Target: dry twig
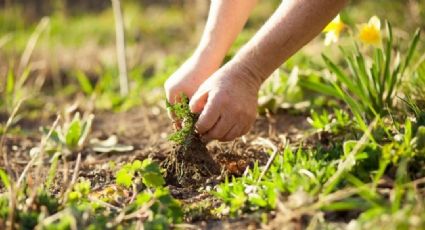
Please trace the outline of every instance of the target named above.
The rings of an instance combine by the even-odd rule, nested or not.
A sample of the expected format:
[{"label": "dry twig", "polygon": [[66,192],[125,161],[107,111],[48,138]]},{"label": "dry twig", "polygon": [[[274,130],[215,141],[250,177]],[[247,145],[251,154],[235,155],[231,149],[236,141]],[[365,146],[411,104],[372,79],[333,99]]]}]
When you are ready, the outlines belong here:
[{"label": "dry twig", "polygon": [[127,66],[125,46],[125,38],[124,23],[121,6],[120,0],[111,0],[115,19],[116,39],[117,58],[119,71],[120,89],[121,96],[125,96],[128,95],[129,89],[128,83]]}]

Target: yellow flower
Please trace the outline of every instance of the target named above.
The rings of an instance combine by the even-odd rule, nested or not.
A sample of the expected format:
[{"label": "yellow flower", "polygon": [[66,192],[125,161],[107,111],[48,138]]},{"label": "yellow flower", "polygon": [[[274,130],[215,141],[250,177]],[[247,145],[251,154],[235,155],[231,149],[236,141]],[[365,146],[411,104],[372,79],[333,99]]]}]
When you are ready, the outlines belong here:
[{"label": "yellow flower", "polygon": [[331,43],[335,43],[338,41],[340,34],[345,27],[346,26],[343,22],[340,17],[340,15],[337,15],[333,20],[333,21],[328,24],[323,31],[324,32],[326,32],[325,43],[326,46],[330,45]]},{"label": "yellow flower", "polygon": [[380,45],[381,43],[381,30],[380,32],[381,26],[380,19],[376,16],[371,17],[369,21],[370,22],[360,25],[359,30],[359,40],[364,43],[370,45]]}]

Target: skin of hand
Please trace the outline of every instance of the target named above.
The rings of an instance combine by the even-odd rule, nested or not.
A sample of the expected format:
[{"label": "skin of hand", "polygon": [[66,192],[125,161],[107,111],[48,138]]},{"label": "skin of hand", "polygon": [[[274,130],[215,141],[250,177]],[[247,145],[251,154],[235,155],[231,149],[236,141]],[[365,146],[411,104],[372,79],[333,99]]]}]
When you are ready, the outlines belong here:
[{"label": "skin of hand", "polygon": [[257,98],[260,82],[251,76],[250,70],[241,65],[236,65],[232,63],[228,63],[216,72],[202,84],[190,101],[190,105],[192,112],[201,114],[196,125],[197,130],[206,140],[216,139],[220,141],[230,141],[248,132],[250,128],[256,119],[257,109]]},{"label": "skin of hand", "polygon": [[263,81],[288,58],[301,48],[318,34],[346,4],[346,0],[284,0],[272,16],[260,30],[236,55],[232,60],[216,72],[200,86],[191,99],[190,104],[192,112],[201,113],[196,126],[199,133],[208,139],[216,139],[222,141],[230,141],[248,132],[255,120],[258,89]]},{"label": "skin of hand", "polygon": [[179,100],[181,93],[189,97],[191,97],[203,82],[212,74],[219,68],[219,64],[215,64],[207,61],[200,61],[205,59],[193,56],[180,66],[178,70],[173,73],[167,80],[164,85],[165,90],[167,99],[170,103],[174,103]]},{"label": "skin of hand", "polygon": [[[200,85],[216,71],[220,66],[228,50],[242,29],[248,18],[251,11],[257,3],[257,0],[212,0],[211,3],[207,22],[200,42],[194,53],[177,71],[168,78],[164,85],[167,99],[170,103],[174,103],[179,100],[182,93],[191,98]],[[179,126],[178,120],[175,126]],[[172,117],[174,115],[168,114]]]}]

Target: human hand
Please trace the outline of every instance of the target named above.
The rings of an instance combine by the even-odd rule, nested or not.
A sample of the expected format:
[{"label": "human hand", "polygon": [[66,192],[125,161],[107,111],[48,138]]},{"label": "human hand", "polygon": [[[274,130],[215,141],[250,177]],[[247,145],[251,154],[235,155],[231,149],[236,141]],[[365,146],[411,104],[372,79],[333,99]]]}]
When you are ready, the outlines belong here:
[{"label": "human hand", "polygon": [[[187,60],[182,66],[168,78],[164,85],[167,100],[172,104],[181,100],[180,96],[183,94],[189,98],[193,97],[192,96],[199,87],[212,73],[218,69],[219,64],[213,62],[206,57],[201,57],[194,55]],[[180,121],[177,121],[172,113],[169,113],[170,118],[172,118],[176,124],[176,128],[180,128]]]},{"label": "human hand", "polygon": [[198,88],[212,73],[218,69],[219,65],[212,63],[205,59],[196,56],[192,56],[171,75],[166,81],[164,85],[167,100],[172,104],[179,100],[182,93],[191,99],[192,96]]},{"label": "human hand", "polygon": [[261,81],[252,76],[252,72],[239,63],[228,63],[216,72],[202,84],[195,93],[190,101],[190,107],[193,113],[201,113],[196,125],[197,132],[207,139],[216,139],[220,141],[230,141],[247,133],[255,121],[257,113],[257,96]]}]

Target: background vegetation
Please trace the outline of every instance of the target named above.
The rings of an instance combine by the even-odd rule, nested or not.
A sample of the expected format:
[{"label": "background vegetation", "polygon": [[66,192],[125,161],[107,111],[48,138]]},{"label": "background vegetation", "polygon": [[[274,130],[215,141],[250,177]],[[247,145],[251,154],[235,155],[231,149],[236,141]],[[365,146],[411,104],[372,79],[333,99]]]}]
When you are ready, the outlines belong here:
[{"label": "background vegetation", "polygon": [[[170,148],[165,132],[170,132],[162,89],[163,82],[191,53],[197,43],[207,16],[208,1],[186,0],[123,0],[122,5],[130,92],[124,96],[120,94],[117,63],[114,18],[111,2],[106,0],[79,1],[63,0],[0,0],[0,198],[0,228],[18,229],[90,229],[107,228],[120,229],[144,227],[148,229],[187,228],[224,227],[226,222],[231,227],[279,228],[340,229],[424,229],[425,137],[425,59],[424,52],[425,0],[383,0],[369,1],[353,0],[340,16],[344,27],[337,43],[324,46],[325,33],[314,40],[277,70],[263,86],[259,95],[259,117],[256,128],[245,137],[230,144],[212,143],[208,150],[217,155],[224,153],[240,158],[222,164],[224,174],[199,188],[175,188],[162,178],[164,170],[158,164]],[[257,31],[281,1],[261,1],[228,55],[227,60]],[[368,44],[358,36],[365,24],[376,14],[382,26],[377,30],[381,37],[376,45]],[[305,125],[302,130],[278,129],[279,121],[294,119]],[[252,152],[267,158],[246,157]],[[189,201],[180,194],[195,194]]]}]

